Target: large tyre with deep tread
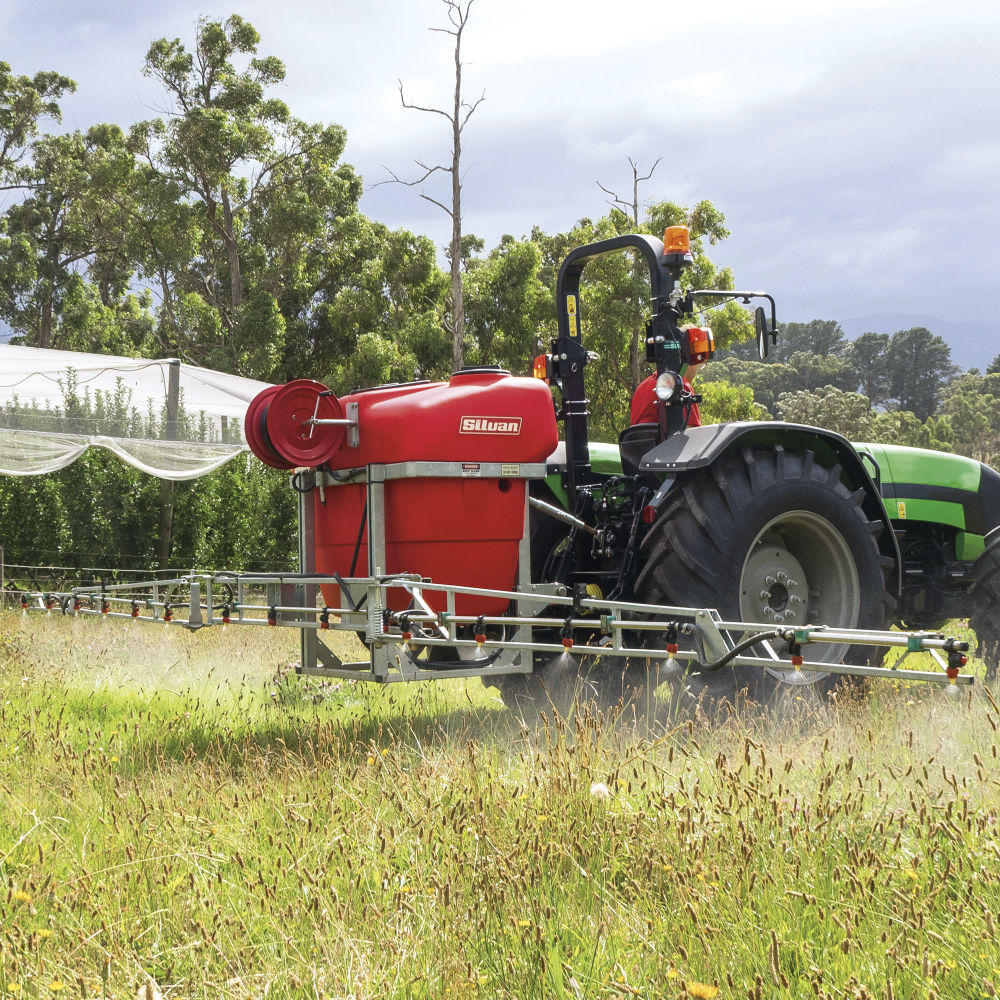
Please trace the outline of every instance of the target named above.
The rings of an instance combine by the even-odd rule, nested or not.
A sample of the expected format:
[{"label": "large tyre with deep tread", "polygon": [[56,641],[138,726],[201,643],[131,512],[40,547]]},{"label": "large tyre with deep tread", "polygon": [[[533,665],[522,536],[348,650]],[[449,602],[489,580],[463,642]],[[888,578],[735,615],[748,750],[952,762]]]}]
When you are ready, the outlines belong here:
[{"label": "large tyre with deep tread", "polygon": [[[642,544],[644,564],[636,586],[641,600],[649,603],[717,609],[723,619],[792,625],[810,624],[877,629],[886,629],[891,600],[885,586],[892,561],[880,553],[878,541],[883,524],[868,520],[862,508],[863,490],[851,491],[841,480],[841,468],[820,465],[812,452],[798,454],[776,447],[747,449],[726,455],[708,468],[697,470],[680,481]],[[794,675],[756,668],[726,668],[710,673],[689,673],[680,683],[691,700],[735,700],[743,693],[756,700],[767,700],[783,680],[795,680]],[[807,659],[832,662],[874,660],[872,647],[815,644],[807,647]],[[800,678],[813,681],[814,690],[833,689],[839,677],[803,673]]]},{"label": "large tyre with deep tread", "polygon": [[993,682],[997,679],[1000,662],[1000,528],[994,530],[986,537],[986,547],[975,563],[974,582],[970,592],[971,603],[970,624],[977,637],[977,655],[986,664],[986,679]]}]

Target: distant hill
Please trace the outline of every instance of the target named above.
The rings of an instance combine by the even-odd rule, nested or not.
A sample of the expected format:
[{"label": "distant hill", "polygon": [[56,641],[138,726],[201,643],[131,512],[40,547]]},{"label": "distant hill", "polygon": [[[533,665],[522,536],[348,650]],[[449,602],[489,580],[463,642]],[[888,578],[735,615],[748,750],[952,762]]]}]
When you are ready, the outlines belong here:
[{"label": "distant hill", "polygon": [[950,347],[953,362],[965,369],[976,367],[983,371],[1000,352],[1000,323],[954,321],[926,315],[882,314],[840,320],[840,324],[848,338],[852,339],[866,332],[873,332],[890,334],[915,327],[924,327],[947,342]]}]

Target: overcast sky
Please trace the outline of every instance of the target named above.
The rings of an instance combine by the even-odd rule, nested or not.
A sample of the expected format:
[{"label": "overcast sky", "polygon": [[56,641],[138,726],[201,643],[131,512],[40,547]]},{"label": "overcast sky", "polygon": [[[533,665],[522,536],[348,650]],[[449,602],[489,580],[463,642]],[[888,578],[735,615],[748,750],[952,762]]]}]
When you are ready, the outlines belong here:
[{"label": "overcast sky", "polygon": [[[778,300],[779,320],[838,319],[852,333],[902,318],[940,323],[958,364],[984,366],[1000,352],[1000,327],[993,319],[1000,264],[1000,69],[1000,4],[979,0],[806,0],[718,0],[710,5],[644,0],[615,4],[585,0],[475,0],[463,45],[465,93],[486,98],[466,129],[464,163],[465,227],[493,245],[504,232],[523,237],[535,225],[554,233],[608,209],[597,182],[624,194],[631,190],[630,155],[642,168],[663,159],[641,194],[646,200],[713,201],[725,214],[733,236],[713,251],[716,261],[733,266],[739,285],[770,290]],[[412,102],[447,107],[453,82],[450,37],[427,30],[447,24],[441,0],[309,0],[170,1],[160,6],[110,0],[0,0],[0,56],[20,74],[56,68],[79,82],[78,93],[64,102],[64,126],[84,128],[98,121],[132,122],[152,115],[164,103],[155,84],[140,74],[149,41],[165,35],[192,42],[197,16],[245,15],[262,33],[261,53],[281,57],[289,72],[280,94],[299,118],[342,124],[348,131],[347,157],[366,178],[362,210],[389,225],[426,233],[442,246],[451,232],[445,214],[406,188],[370,185],[385,178],[384,164],[405,175],[415,160],[442,161],[450,143],[444,119],[400,108],[398,79]],[[427,193],[447,199],[444,188],[427,187]]]}]

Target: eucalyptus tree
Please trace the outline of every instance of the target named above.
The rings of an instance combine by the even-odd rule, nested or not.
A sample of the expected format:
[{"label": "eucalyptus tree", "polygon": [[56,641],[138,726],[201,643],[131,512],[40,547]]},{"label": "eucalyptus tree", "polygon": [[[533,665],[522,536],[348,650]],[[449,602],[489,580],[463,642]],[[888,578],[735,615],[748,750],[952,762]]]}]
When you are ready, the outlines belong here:
[{"label": "eucalyptus tree", "polygon": [[122,146],[120,130],[113,126],[95,126],[87,131],[37,136],[31,144],[30,157],[18,170],[24,190],[3,216],[6,238],[0,252],[0,283],[5,291],[1,311],[20,342],[36,346],[132,354],[150,347],[151,321],[144,296],[131,290],[135,267],[120,239],[112,206],[120,190],[130,188],[131,158]]},{"label": "eucalyptus tree", "polygon": [[38,134],[41,120],[47,118],[57,122],[61,120],[60,100],[64,94],[74,92],[77,84],[69,78],[53,71],[39,71],[31,77],[14,74],[9,63],[0,60],[0,191],[19,186],[19,172],[28,158],[30,140]]},{"label": "eucalyptus tree", "polygon": [[[347,138],[342,126],[303,122],[269,91],[285,78],[285,66],[276,56],[258,56],[259,34],[249,22],[235,14],[223,22],[201,18],[191,50],[179,39],[160,38],[149,47],[143,72],[161,83],[170,103],[167,115],[131,127],[128,145],[148,170],[152,195],[166,212],[178,214],[179,231],[168,224],[148,233],[147,268],[152,275],[162,269],[161,286],[170,331],[182,353],[200,363],[268,379],[286,365],[286,330],[321,286],[324,255],[315,251],[327,241],[333,220],[354,213],[362,182],[351,166],[339,162]],[[196,246],[186,262],[183,251],[189,240]]]},{"label": "eucalyptus tree", "polygon": [[936,411],[943,387],[959,370],[952,364],[950,348],[944,340],[921,326],[897,332],[892,335],[887,354],[889,373],[889,392],[899,409],[913,412],[919,419],[924,420]]}]

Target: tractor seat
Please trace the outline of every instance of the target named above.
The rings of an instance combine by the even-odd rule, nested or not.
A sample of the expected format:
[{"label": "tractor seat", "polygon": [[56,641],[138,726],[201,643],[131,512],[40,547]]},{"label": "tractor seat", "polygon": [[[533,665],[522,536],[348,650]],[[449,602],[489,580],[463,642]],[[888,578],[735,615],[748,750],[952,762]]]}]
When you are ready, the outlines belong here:
[{"label": "tractor seat", "polygon": [[624,429],[619,436],[619,445],[623,474],[631,476],[638,476],[640,463],[644,455],[661,441],[660,428],[658,423],[649,422],[632,425]]}]

